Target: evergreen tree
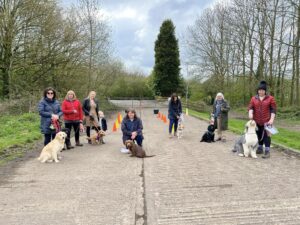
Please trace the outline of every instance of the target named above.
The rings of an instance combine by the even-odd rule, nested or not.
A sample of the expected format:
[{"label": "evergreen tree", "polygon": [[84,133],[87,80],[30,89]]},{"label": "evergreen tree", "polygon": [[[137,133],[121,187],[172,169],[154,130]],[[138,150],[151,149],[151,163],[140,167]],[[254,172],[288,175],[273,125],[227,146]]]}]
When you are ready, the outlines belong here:
[{"label": "evergreen tree", "polygon": [[155,54],[154,77],[153,81],[154,83],[155,94],[163,96],[170,96],[171,93],[176,92],[181,92],[182,87],[180,73],[180,65],[179,52],[178,41],[175,36],[175,27],[171,20],[165,20],[162,24],[160,28],[160,32],[157,39],[155,43]]}]

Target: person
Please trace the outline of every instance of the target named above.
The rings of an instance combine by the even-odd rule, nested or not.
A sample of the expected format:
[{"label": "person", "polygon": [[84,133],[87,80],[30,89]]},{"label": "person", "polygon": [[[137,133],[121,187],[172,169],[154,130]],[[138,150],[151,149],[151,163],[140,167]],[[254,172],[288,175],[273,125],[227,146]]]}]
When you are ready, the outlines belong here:
[{"label": "person", "polygon": [[57,97],[56,91],[51,87],[47,87],[43,92],[43,97],[41,101],[39,102],[38,106],[38,110],[39,114],[41,117],[40,125],[41,133],[44,134],[44,146],[45,146],[54,139],[57,131],[53,125],[54,124],[58,124],[59,117],[60,118],[63,114],[63,113],[61,109],[59,101],[56,99]]},{"label": "person", "polygon": [[172,130],[174,124],[174,136],[176,136],[177,129],[178,125],[178,121],[182,112],[182,107],[181,102],[176,93],[173,93],[169,101],[168,110],[168,117],[170,121],[169,126],[169,137],[172,138]]},{"label": "person", "polygon": [[[89,138],[90,136],[90,129],[91,127],[100,130],[100,127],[98,127],[99,121],[98,114],[99,108],[99,104],[95,97],[96,97],[96,93],[95,91],[91,91],[88,96],[88,97],[84,99],[83,104],[83,111],[85,116],[86,128],[86,133]],[[88,143],[91,144],[91,141],[89,140],[88,139]]]},{"label": "person", "polygon": [[214,122],[215,127],[217,130],[217,141],[226,141],[225,135],[224,135],[222,131],[224,131],[228,129],[228,112],[230,109],[229,105],[225,99],[223,94],[219,92],[220,93],[217,93],[215,100],[213,104],[213,110],[212,115]]},{"label": "person", "polygon": [[[75,134],[75,140],[76,146],[83,146],[83,144],[81,144],[79,139],[80,135],[80,131],[84,130],[83,129],[83,124],[82,126],[83,119],[83,115],[81,103],[77,98],[75,92],[71,90],[69,90],[66,95],[64,100],[62,104],[62,110],[64,118],[65,128],[69,129],[69,132],[67,133],[69,140],[70,138],[72,127],[73,127]],[[71,144],[71,142],[66,143],[67,150],[68,149],[74,148]]]},{"label": "person", "polygon": [[134,140],[140,146],[142,146],[142,143],[144,138],[142,133],[143,127],[141,119],[137,117],[136,112],[134,109],[129,109],[127,112],[126,116],[123,119],[121,124],[121,128],[123,135],[122,140],[123,138],[123,144],[125,144],[125,141],[130,140]]},{"label": "person", "polygon": [[263,143],[265,146],[265,152],[262,158],[270,158],[270,152],[271,138],[269,133],[265,129],[265,125],[273,125],[276,113],[276,104],[275,100],[273,96],[267,94],[267,84],[265,81],[261,81],[257,89],[257,95],[252,97],[248,107],[249,119],[255,121],[257,125],[257,131],[256,131],[259,143],[257,151],[257,154],[263,154]]},{"label": "person", "polygon": [[[105,116],[103,112],[101,111],[98,112],[99,121],[99,125],[100,129],[104,131],[104,132],[107,131],[107,124]],[[105,144],[104,140],[102,140],[102,143]]]}]

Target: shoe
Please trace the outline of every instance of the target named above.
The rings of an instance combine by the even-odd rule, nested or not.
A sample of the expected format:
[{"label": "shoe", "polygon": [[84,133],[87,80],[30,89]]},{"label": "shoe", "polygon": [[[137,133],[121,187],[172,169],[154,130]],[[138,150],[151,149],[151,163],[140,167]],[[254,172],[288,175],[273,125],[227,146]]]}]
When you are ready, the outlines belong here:
[{"label": "shoe", "polygon": [[173,138],[172,134],[169,134],[169,138]]},{"label": "shoe", "polygon": [[265,159],[270,158],[270,152],[268,151],[269,152],[265,152],[265,154],[261,157]]},{"label": "shoe", "polygon": [[91,140],[88,140],[88,144],[92,144]]},{"label": "shoe", "polygon": [[263,149],[262,148],[258,148],[256,151],[256,154],[263,154]]},{"label": "shoe", "polygon": [[78,141],[77,143],[76,141],[76,146],[80,146],[80,147],[84,145],[82,144]]},{"label": "shoe", "polygon": [[177,132],[174,132],[174,136],[177,136]]},{"label": "shoe", "polygon": [[74,146],[72,146],[71,144],[66,146],[67,150],[69,150],[74,148]]},{"label": "shoe", "polygon": [[217,138],[216,141],[221,141],[221,138]]},{"label": "shoe", "polygon": [[233,152],[237,152],[237,149],[233,148],[232,151]]}]

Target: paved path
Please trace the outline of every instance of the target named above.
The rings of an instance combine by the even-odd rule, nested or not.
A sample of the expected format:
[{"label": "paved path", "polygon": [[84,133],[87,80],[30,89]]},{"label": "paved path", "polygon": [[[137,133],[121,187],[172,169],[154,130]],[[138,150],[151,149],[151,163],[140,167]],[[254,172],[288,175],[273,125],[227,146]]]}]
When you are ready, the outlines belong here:
[{"label": "paved path", "polygon": [[[167,224],[171,225],[212,224],[300,224],[300,160],[275,151],[271,153],[271,159],[265,160],[260,158],[256,160],[241,158],[230,152],[235,136],[230,133],[226,133],[228,141],[224,143],[200,143],[199,139],[208,124],[192,117],[186,117],[185,124],[185,136],[181,140],[168,138],[167,125],[156,118],[151,109],[143,109],[141,113],[145,129],[145,139],[144,146],[148,154],[156,154],[153,158],[142,159],[132,158],[125,154],[120,153],[121,143],[121,132],[109,133],[105,139],[107,144],[100,146],[91,146],[86,144],[83,148],[63,152],[63,160],[57,164],[41,164],[33,158],[23,162],[10,164],[11,171],[7,174],[5,168],[0,168],[0,225],[50,225],[54,224],[67,225],[130,225],[141,224],[150,225]],[[111,117],[110,122],[115,121]]]}]

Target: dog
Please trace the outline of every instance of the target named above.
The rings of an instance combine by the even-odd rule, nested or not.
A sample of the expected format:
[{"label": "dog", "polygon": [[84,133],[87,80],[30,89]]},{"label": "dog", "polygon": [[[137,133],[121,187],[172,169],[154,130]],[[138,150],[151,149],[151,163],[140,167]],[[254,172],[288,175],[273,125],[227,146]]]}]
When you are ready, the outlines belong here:
[{"label": "dog", "polygon": [[142,147],[136,144],[135,143],[135,142],[131,140],[127,140],[126,142],[125,140],[125,145],[128,150],[130,151],[131,155],[131,157],[145,158],[146,157],[153,157],[156,155],[147,156],[145,151],[144,151]]},{"label": "dog", "polygon": [[[250,120],[246,123],[245,130],[245,139],[242,145],[243,147],[243,154],[245,157],[249,157],[251,155],[252,158],[257,158],[256,154],[256,150],[258,146],[258,140],[256,132],[257,126],[256,127],[256,123],[254,120]],[[242,154],[239,155],[242,156]]]},{"label": "dog", "polygon": [[201,140],[199,141],[202,142],[206,142],[208,143],[215,142],[214,140],[215,136],[214,132],[215,130],[215,126],[212,124],[210,124],[207,129],[207,130],[203,135]]},{"label": "dog", "polygon": [[92,135],[90,136],[92,137],[87,137],[87,139],[91,141],[91,144],[104,144],[103,137],[105,136],[105,132],[103,130],[99,130],[98,132]]},{"label": "dog", "polygon": [[235,144],[232,150],[232,152],[237,152],[239,156],[244,156],[243,144],[246,143],[245,138],[245,134],[241,135],[235,142]]},{"label": "dog", "polygon": [[62,150],[64,146],[67,135],[65,132],[58,132],[56,135],[54,140],[53,140],[45,146],[42,150],[40,155],[38,159],[41,163],[49,162],[53,162],[53,160],[57,163],[59,162],[58,157],[59,154]]},{"label": "dog", "polygon": [[178,124],[177,131],[177,135],[178,139],[182,138],[183,137],[183,133],[184,127],[182,119],[179,119]]}]

